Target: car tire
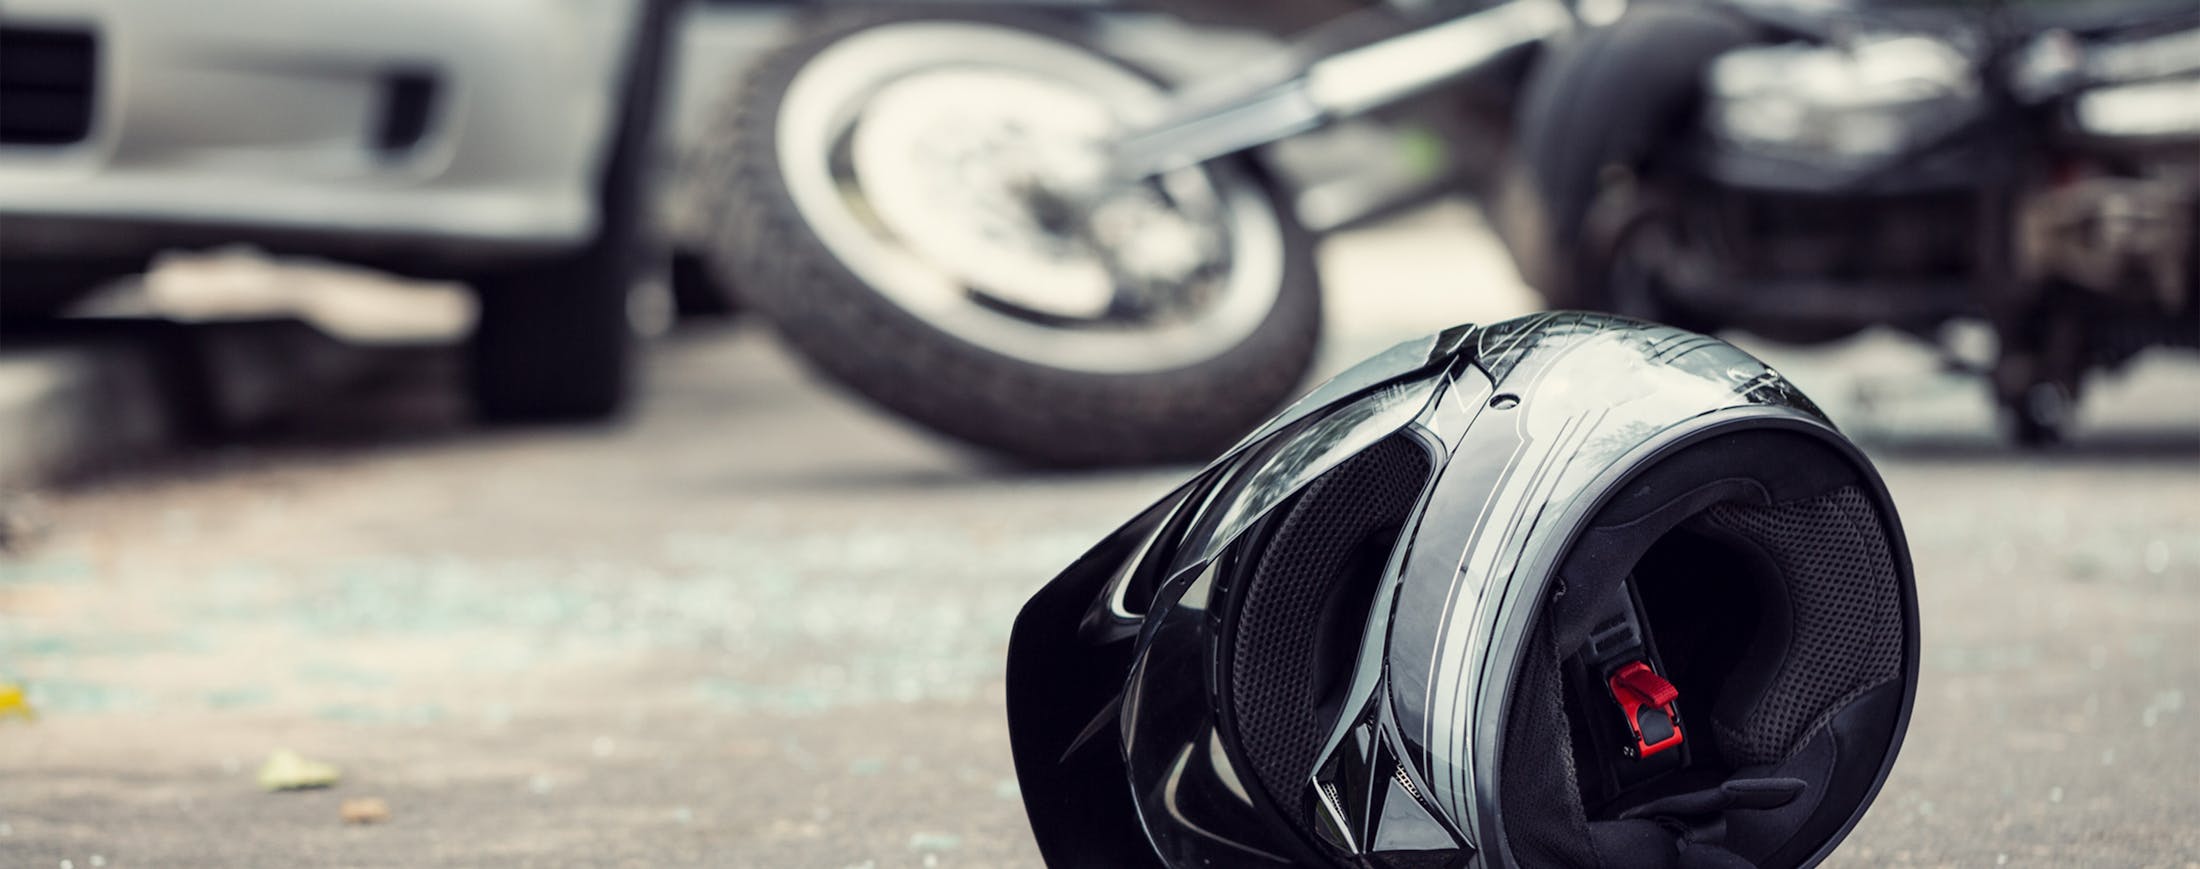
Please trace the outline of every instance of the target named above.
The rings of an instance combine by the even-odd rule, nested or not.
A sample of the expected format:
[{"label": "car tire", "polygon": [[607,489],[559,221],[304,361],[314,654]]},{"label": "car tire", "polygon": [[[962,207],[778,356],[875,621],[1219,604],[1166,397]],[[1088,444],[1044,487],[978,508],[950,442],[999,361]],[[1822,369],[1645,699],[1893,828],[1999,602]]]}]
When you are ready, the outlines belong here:
[{"label": "car tire", "polygon": [[471,347],[472,396],[478,418],[491,423],[572,422],[606,419],[620,411],[629,392],[634,340],[626,309],[629,285],[634,276],[631,268],[585,255],[579,258],[476,279],[481,315]]},{"label": "car tire", "polygon": [[583,249],[569,255],[479,275],[472,280],[481,306],[471,350],[471,395],[478,418],[491,423],[582,422],[614,417],[625,405],[634,379],[635,333],[629,313],[629,296],[660,248],[648,207],[649,182],[661,116],[664,76],[676,64],[672,52],[679,20],[677,0],[652,0],[641,4],[606,159],[597,181],[598,234]]}]

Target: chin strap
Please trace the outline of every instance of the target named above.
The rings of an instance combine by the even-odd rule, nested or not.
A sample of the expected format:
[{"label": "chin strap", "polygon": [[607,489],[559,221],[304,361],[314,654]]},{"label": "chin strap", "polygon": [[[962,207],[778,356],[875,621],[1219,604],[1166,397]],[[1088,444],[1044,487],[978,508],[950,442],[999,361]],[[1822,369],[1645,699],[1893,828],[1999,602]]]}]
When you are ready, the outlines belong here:
[{"label": "chin strap", "polygon": [[1632,808],[1620,814],[1621,819],[1644,818],[1689,818],[1707,816],[1721,816],[1725,812],[1735,810],[1763,810],[1779,808],[1793,802],[1807,787],[1807,782],[1796,778],[1733,778],[1711,788],[1666,796]]},{"label": "chin strap", "polygon": [[1743,778],[1726,781],[1714,787],[1663,797],[1625,811],[1618,821],[1602,824],[1597,848],[1606,869],[1753,869],[1754,864],[1727,848],[1727,822],[1730,812],[1778,809],[1795,801],[1808,788],[1805,781],[1793,778]]},{"label": "chin strap", "polygon": [[1565,663],[1574,695],[1574,705],[1589,756],[1582,758],[1584,804],[1600,806],[1688,764],[1688,752],[1679,702],[1683,692],[1664,675],[1649,631],[1647,617],[1630,578],[1619,588],[1610,589],[1594,605],[1594,620],[1583,643]]},{"label": "chin strap", "polygon": [[1678,689],[1661,675],[1646,661],[1638,658],[1626,662],[1608,676],[1607,685],[1629,731],[1633,743],[1623,746],[1623,751],[1629,758],[1646,758],[1682,744],[1684,738],[1679,726],[1675,703],[1679,698]]}]

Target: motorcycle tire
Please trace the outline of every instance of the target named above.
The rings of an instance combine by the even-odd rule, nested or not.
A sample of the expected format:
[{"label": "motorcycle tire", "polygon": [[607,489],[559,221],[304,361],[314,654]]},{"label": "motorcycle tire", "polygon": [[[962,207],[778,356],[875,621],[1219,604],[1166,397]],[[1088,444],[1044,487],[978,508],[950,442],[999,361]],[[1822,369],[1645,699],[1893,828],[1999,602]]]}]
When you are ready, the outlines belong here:
[{"label": "motorcycle tire", "polygon": [[1551,307],[1621,313],[1708,332],[1725,325],[1705,312],[1683,309],[1653,293],[1618,292],[1615,276],[1626,264],[1614,262],[1625,251],[1618,238],[1598,240],[1591,226],[1597,204],[1614,174],[1640,174],[1654,157],[1658,145],[1679,133],[1700,101],[1702,75],[1715,56],[1753,40],[1749,27],[1727,15],[1675,4],[1643,4],[1609,26],[1592,30],[1539,66],[1526,85],[1510,167],[1501,183],[1499,224],[1526,276]]},{"label": "motorcycle tire", "polygon": [[[1210,178],[1238,179],[1258,198],[1275,235],[1264,273],[1275,277],[1266,309],[1233,320],[1243,333],[1197,358],[1141,368],[1135,354],[1116,354],[1089,368],[974,340],[883,291],[860,274],[802,209],[782,146],[790,89],[813,63],[845,41],[887,28],[920,25],[978,34],[978,40],[1035,40],[1087,57],[1071,66],[1109,65],[1157,88],[1154,77],[1096,49],[1090,40],[1053,18],[1004,10],[969,9],[938,13],[838,13],[813,23],[744,74],[702,145],[700,182],[711,186],[706,254],[712,268],[814,369],[872,402],[961,441],[1035,465],[1089,467],[1206,460],[1228,446],[1294,395],[1312,364],[1320,325],[1320,297],[1310,238],[1265,173],[1245,159],[1202,168]],[[1090,339],[1066,326],[1052,329],[1068,347]],[[1020,335],[1049,336],[1037,325],[1010,324]]]}]

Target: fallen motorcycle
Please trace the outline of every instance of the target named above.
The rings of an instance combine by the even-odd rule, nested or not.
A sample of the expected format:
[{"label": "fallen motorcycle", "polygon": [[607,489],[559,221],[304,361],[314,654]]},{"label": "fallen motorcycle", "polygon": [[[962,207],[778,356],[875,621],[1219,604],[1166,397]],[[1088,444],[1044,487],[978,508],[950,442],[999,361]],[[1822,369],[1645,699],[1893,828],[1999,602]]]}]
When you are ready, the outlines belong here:
[{"label": "fallen motorcycle", "polygon": [[[1270,68],[1177,88],[1100,47],[1084,17],[1000,4],[918,12],[877,8],[824,14],[747,73],[704,146],[695,182],[708,187],[710,262],[816,368],[868,398],[943,433],[1032,463],[1098,465],[1206,459],[1227,446],[1298,391],[1314,358],[1322,311],[1310,229],[1256,148],[1465,81],[1495,95],[1484,130],[1499,138],[1527,58],[1538,45],[1577,26],[1572,9],[1554,0],[1517,0],[1411,12],[1382,5],[1301,34]],[[1302,0],[1259,10],[1215,2],[1205,13],[1267,12],[1272,30],[1288,30],[1356,5]]]},{"label": "fallen motorcycle", "polygon": [[1706,331],[1734,327],[1789,341],[1830,340],[1873,325],[1892,325],[1933,341],[1951,320],[1982,317],[1994,326],[2000,349],[1987,374],[2013,437],[2043,444],[2064,437],[2084,380],[2154,346],[2200,346],[2200,303],[2195,216],[2200,213],[2200,7],[2180,2],[1949,5],[1716,3],[1644,4],[1543,59],[1523,95],[1515,150],[1495,221],[1524,273],[1553,305],[1620,312]]}]

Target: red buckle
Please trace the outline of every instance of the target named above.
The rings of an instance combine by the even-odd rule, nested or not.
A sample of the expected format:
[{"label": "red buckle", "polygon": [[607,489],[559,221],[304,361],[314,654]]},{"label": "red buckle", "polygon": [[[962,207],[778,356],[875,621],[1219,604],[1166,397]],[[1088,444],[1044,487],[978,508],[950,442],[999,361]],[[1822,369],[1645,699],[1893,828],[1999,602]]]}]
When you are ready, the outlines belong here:
[{"label": "red buckle", "polygon": [[1680,695],[1677,688],[1642,661],[1633,661],[1622,666],[1609,677],[1608,686],[1623,712],[1634,737],[1633,755],[1645,758],[1682,744],[1683,737],[1673,705]]}]

